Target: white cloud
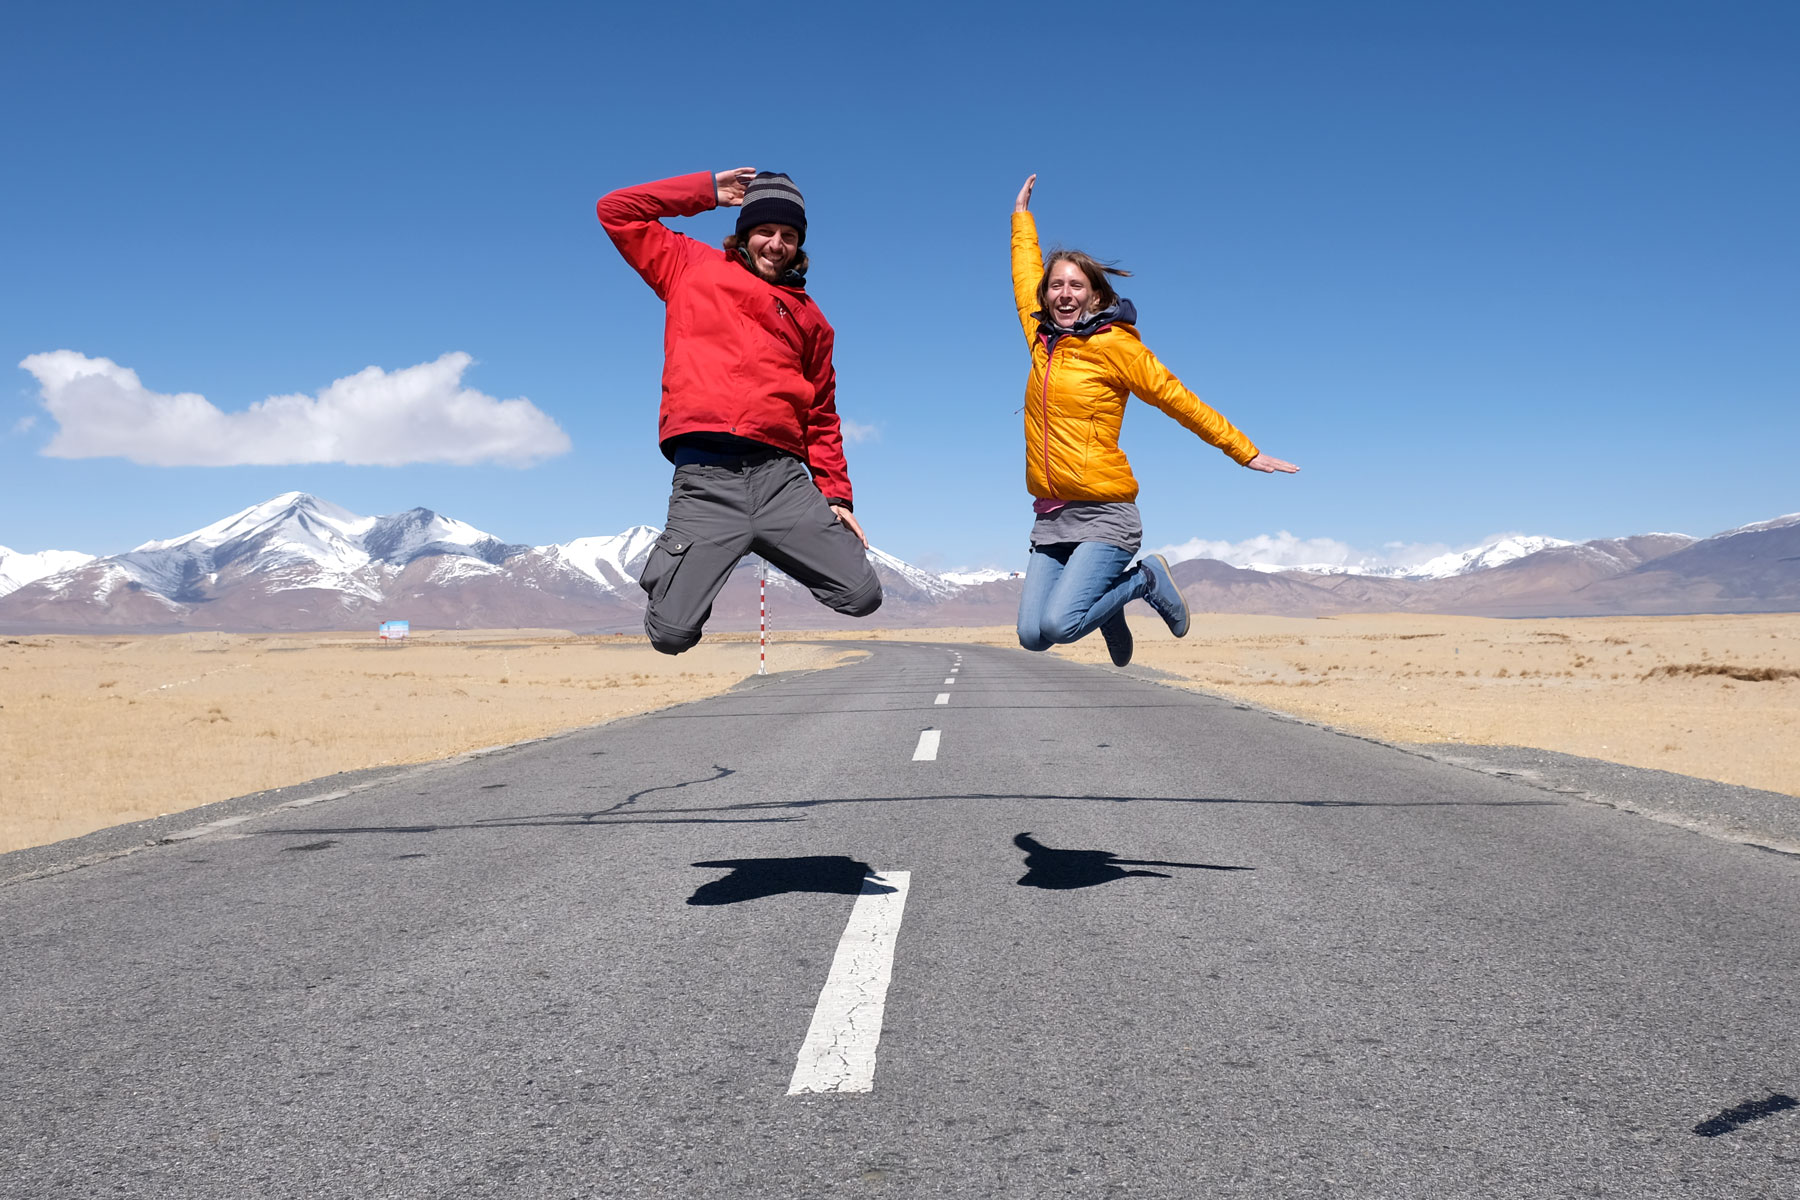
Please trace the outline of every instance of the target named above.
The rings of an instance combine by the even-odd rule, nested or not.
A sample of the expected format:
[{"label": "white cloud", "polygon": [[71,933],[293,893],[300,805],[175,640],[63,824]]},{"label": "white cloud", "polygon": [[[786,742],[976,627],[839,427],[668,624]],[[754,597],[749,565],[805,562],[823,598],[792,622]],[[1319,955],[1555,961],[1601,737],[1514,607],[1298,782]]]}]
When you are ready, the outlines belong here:
[{"label": "white cloud", "polygon": [[567,451],[572,443],[556,422],[524,398],[501,400],[462,386],[462,376],[473,360],[467,353],[451,352],[433,361],[389,372],[373,366],[335,381],[315,395],[271,396],[240,412],[226,413],[196,393],[160,394],[145,388],[135,371],[104,359],[63,350],[29,356],[19,364],[39,380],[43,405],[59,426],[43,455],[64,458],[123,457],[139,464],[161,466],[287,465],[311,462],[393,466],[424,462],[465,465],[491,461],[521,467]]},{"label": "white cloud", "polygon": [[17,421],[14,425],[12,431],[14,435],[21,435],[30,431],[37,424],[37,416],[33,414],[28,414]]},{"label": "white cloud", "polygon": [[1156,549],[1172,562],[1206,557],[1240,567],[1286,568],[1323,567],[1366,571],[1417,566],[1449,550],[1447,545],[1393,542],[1385,543],[1379,552],[1364,551],[1332,538],[1299,538],[1285,530],[1233,542],[1197,538]]},{"label": "white cloud", "polygon": [[856,444],[879,439],[880,431],[877,426],[864,424],[840,417],[840,427],[843,440],[849,444]]}]

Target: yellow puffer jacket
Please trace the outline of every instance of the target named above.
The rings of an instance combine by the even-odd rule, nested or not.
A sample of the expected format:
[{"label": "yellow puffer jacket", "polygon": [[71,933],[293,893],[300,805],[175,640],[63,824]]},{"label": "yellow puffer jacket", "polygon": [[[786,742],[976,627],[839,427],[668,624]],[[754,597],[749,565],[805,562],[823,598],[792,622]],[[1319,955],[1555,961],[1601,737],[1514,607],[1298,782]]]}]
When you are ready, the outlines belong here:
[{"label": "yellow puffer jacket", "polygon": [[1043,500],[1135,501],[1139,485],[1118,442],[1127,396],[1132,393],[1158,408],[1239,463],[1247,463],[1259,454],[1254,444],[1231,423],[1187,389],[1142,343],[1134,326],[1135,311],[1122,304],[1121,321],[1100,327],[1086,335],[1066,334],[1052,340],[1039,329],[1037,288],[1044,271],[1034,219],[1029,212],[1012,214],[1012,272],[1019,319],[1031,349],[1032,367],[1025,396],[1024,417],[1028,492]]}]

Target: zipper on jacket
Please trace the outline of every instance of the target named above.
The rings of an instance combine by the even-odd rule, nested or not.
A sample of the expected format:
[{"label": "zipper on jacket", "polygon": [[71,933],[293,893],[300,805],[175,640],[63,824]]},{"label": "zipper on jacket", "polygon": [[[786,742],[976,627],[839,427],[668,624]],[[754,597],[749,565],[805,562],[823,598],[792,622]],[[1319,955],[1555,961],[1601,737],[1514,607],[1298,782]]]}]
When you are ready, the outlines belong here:
[{"label": "zipper on jacket", "polygon": [[1051,485],[1050,437],[1049,404],[1051,372],[1058,339],[1053,339],[1046,335],[1047,356],[1041,400],[1042,406],[1044,467],[1046,491],[1050,493],[1047,499],[1055,499],[1055,490]]}]

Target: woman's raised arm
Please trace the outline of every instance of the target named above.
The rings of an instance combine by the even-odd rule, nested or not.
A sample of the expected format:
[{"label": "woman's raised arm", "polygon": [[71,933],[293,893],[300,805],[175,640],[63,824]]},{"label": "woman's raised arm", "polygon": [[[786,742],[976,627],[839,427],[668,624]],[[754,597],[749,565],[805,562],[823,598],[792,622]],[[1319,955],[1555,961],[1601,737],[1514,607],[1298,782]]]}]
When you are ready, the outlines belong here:
[{"label": "woman's raised arm", "polygon": [[1025,181],[1016,200],[1012,218],[1011,253],[1015,302],[1024,335],[1030,344],[1036,337],[1037,322],[1031,315],[1038,307],[1037,290],[1044,268],[1036,231],[1035,221],[1028,207],[1037,176],[1033,174]]},{"label": "woman's raised arm", "polygon": [[1035,173],[1027,178],[1020,191],[1015,203],[1015,212],[1028,212],[1031,197],[1037,177]]}]

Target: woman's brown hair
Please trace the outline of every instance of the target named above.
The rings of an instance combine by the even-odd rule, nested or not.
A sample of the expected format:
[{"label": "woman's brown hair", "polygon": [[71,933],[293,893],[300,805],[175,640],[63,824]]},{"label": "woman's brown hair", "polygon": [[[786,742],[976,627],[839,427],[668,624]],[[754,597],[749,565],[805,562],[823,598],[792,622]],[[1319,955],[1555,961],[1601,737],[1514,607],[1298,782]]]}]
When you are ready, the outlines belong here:
[{"label": "woman's brown hair", "polygon": [[[723,249],[754,274],[759,274],[749,256],[745,239],[734,233],[726,237],[721,245]],[[788,265],[786,270],[805,274],[809,268],[809,258],[803,248],[798,248],[795,257]]]},{"label": "woman's brown hair", "polygon": [[1106,279],[1107,275],[1129,277],[1131,272],[1099,261],[1080,251],[1060,248],[1053,249],[1045,263],[1044,271],[1037,288],[1036,295],[1040,311],[1048,311],[1048,287],[1050,274],[1056,263],[1063,261],[1074,263],[1082,272],[1088,281],[1093,297],[1088,313],[1100,312],[1116,305],[1120,298]]}]

